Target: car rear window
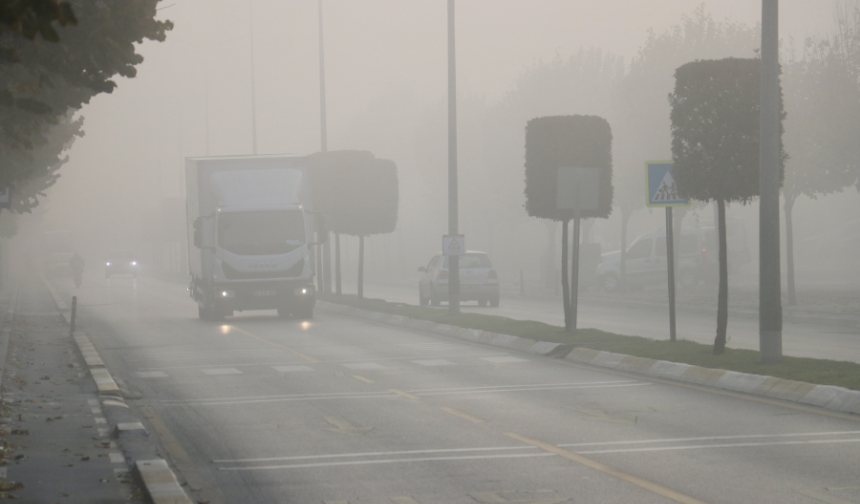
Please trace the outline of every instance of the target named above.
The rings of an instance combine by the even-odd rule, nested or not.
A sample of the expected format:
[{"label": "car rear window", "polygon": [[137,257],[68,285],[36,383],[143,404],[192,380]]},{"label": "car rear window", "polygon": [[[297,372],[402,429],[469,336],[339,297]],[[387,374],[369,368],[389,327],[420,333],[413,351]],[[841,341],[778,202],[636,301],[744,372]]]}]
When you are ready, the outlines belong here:
[{"label": "car rear window", "polygon": [[[484,268],[488,269],[493,267],[488,255],[484,254],[468,253],[460,256],[460,269],[473,268]],[[446,256],[442,267],[448,269],[448,257]]]}]

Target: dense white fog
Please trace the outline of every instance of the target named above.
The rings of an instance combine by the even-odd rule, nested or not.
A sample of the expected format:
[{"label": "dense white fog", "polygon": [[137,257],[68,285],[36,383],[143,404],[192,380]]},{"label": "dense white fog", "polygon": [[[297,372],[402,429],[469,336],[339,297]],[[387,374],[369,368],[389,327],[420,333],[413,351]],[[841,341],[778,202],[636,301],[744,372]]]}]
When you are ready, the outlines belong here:
[{"label": "dense white fog", "polygon": [[[146,267],[177,274],[185,272],[184,157],[252,154],[252,84],[256,106],[257,152],[306,155],[320,150],[317,0],[178,0],[162,3],[161,16],[176,23],[164,43],[147,42],[139,49],[145,58],[135,79],[119,78],[116,92],[100,95],[81,110],[86,134],[71,147],[61,178],[31,215],[20,217],[20,238],[39,230],[71,230],[75,247],[94,266],[111,249],[134,249]],[[523,150],[525,121],[540,115],[593,114],[608,118],[614,134],[615,207],[610,219],[585,224],[583,241],[599,243],[603,253],[620,248],[622,199],[644,197],[644,162],[671,158],[667,94],[673,89],[672,67],[641,82],[628,78],[620,87],[613,83],[628,76],[651,35],[658,38],[703,13],[717,23],[738,23],[745,34],[732,44],[691,48],[694,58],[755,57],[761,3],[744,0],[658,0],[643,2],[628,0],[461,0],[457,2],[457,54],[459,123],[460,227],[470,248],[491,253],[504,287],[519,280],[520,269],[528,283],[546,288],[557,262],[560,227],[527,216],[523,207]],[[447,227],[446,1],[438,0],[323,0],[329,149],[362,149],[398,163],[401,208],[395,233],[368,238],[367,281],[407,282],[437,252]],[[856,260],[860,239],[860,193],[851,185],[842,192],[812,199],[800,196],[793,212],[799,288],[830,282],[858,284],[860,269]],[[829,1],[784,0],[779,3],[783,59],[809,36],[831,37],[836,23],[836,4]],[[756,203],[730,205],[727,216],[742,220],[752,259],[731,281],[736,284],[756,281],[758,212]],[[663,210],[640,208],[631,213],[627,242],[664,226]],[[351,280],[357,255],[357,239],[344,238],[345,275]],[[628,99],[650,101],[641,106],[654,112],[653,123],[630,117]],[[714,220],[710,204],[689,209],[684,222]],[[636,140],[637,128],[656,131],[646,141]],[[623,182],[642,191],[619,190]]]}]

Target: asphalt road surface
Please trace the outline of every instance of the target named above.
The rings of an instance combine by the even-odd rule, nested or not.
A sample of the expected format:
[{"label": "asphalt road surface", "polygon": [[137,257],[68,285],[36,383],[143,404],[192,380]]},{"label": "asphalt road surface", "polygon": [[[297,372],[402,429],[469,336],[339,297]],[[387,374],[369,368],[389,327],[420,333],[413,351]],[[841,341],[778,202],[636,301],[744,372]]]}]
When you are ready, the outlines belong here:
[{"label": "asphalt road surface", "polygon": [[[579,297],[578,328],[593,328],[620,334],[641,336],[656,339],[669,339],[669,325],[668,306],[652,305],[633,302],[613,304],[606,300],[597,300]],[[783,355],[860,362],[860,327],[850,327],[822,324],[816,320],[803,321],[785,320],[783,330]],[[517,319],[540,321],[559,326],[565,326],[561,299],[552,299],[503,295],[499,308],[479,307],[475,302],[463,303],[462,310],[497,315]],[[711,309],[692,308],[678,305],[676,312],[676,324],[677,338],[713,345],[716,332],[716,307]],[[728,324],[728,347],[759,350],[759,325],[757,313],[735,313],[730,310]],[[369,284],[365,286],[365,297],[417,304],[417,281],[415,287],[386,284]],[[344,292],[355,293],[354,286],[346,284]],[[654,296],[665,297],[665,291],[654,291]],[[447,310],[447,303],[440,308]]]},{"label": "asphalt road surface", "polygon": [[[177,468],[194,500],[216,503],[439,504],[532,503],[728,503],[751,502],[798,503],[860,503],[860,419],[769,400],[645,379],[322,313],[310,321],[280,320],[271,312],[246,312],[219,324],[200,322],[183,285],[144,277],[103,279],[88,275],[76,292],[66,280],[55,283],[65,298],[77,293],[82,323],[112,372],[128,390],[129,400]],[[521,309],[506,301],[504,310]]]}]

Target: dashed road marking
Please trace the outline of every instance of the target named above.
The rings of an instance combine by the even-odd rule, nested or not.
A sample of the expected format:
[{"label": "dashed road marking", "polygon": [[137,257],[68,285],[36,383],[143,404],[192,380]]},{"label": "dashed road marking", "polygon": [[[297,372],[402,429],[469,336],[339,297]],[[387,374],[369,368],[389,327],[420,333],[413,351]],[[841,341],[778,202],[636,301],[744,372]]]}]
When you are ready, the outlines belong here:
[{"label": "dashed road marking", "polygon": [[434,366],[443,366],[456,365],[456,363],[447,360],[441,359],[429,359],[427,360],[416,360],[410,361],[416,364],[427,367]]},{"label": "dashed road marking", "polygon": [[421,398],[418,396],[402,390],[396,389],[389,389],[389,391],[393,393],[409,399],[415,400],[419,400]]},{"label": "dashed road marking", "polygon": [[345,363],[341,365],[349,369],[358,370],[363,370],[384,369],[384,366],[381,365],[374,362],[359,362],[355,363]]},{"label": "dashed road marking", "polygon": [[396,504],[421,504],[410,496],[392,496],[388,498]]},{"label": "dashed road marking", "polygon": [[125,458],[122,453],[118,452],[109,452],[109,456],[111,463],[125,463]]},{"label": "dashed road marking", "polygon": [[279,372],[285,373],[294,372],[303,372],[314,371],[314,369],[308,366],[300,365],[294,365],[292,366],[272,366],[273,369]]},{"label": "dashed road marking", "polygon": [[559,504],[565,502],[570,502],[569,498],[547,495],[551,494],[557,493],[552,490],[536,490],[523,492],[515,491],[485,492],[470,492],[468,495],[481,504],[513,503],[522,504]]},{"label": "dashed road marking", "polygon": [[235,368],[210,368],[206,369],[200,369],[201,372],[207,375],[213,376],[218,375],[234,375],[243,374],[241,371]]},{"label": "dashed road marking", "polygon": [[489,362],[497,364],[517,363],[522,362],[527,362],[529,360],[511,356],[498,356],[496,357],[480,357],[480,359]]},{"label": "dashed road marking", "polygon": [[365,377],[361,375],[353,375],[353,379],[354,378],[358,380],[369,384],[373,384],[377,382],[369,378]]},{"label": "dashed road marking", "polygon": [[515,433],[505,433],[506,436],[555,454],[622,480],[682,504],[705,504],[703,501],[651,481],[602,463],[561,447],[535,439]]},{"label": "dashed road marking", "polygon": [[486,420],[469,414],[454,408],[446,407],[440,407],[439,409],[453,415],[458,417],[469,421],[475,423],[486,423]]}]

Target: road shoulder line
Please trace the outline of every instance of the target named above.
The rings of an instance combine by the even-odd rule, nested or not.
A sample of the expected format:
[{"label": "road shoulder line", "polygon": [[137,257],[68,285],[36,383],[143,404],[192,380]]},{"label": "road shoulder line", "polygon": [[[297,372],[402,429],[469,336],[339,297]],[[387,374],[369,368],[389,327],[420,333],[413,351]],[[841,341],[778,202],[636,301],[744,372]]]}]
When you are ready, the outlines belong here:
[{"label": "road shoulder line", "polygon": [[564,354],[559,350],[567,350],[563,344],[533,340],[516,336],[464,328],[378,312],[374,312],[336,303],[317,301],[318,307],[325,311],[404,328],[431,332],[445,336],[501,347],[541,356],[560,357],[572,362],[702,386],[808,405],[842,413],[860,415],[860,391],[828,385],[819,385],[767,376],[697,366],[674,362],[642,358],[623,354],[576,347]]}]

